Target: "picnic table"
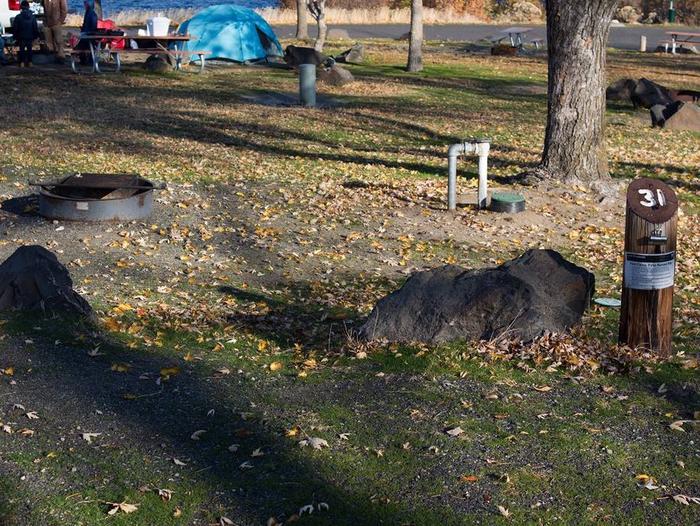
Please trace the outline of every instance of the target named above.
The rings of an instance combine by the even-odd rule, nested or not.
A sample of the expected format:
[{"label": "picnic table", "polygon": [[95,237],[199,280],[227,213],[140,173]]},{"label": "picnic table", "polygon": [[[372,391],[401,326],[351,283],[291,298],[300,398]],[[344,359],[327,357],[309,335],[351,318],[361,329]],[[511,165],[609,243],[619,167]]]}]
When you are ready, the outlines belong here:
[{"label": "picnic table", "polygon": [[501,32],[507,35],[510,40],[512,46],[522,48],[524,41],[524,36],[529,32],[533,30],[533,28],[521,27],[512,27],[501,30]]},{"label": "picnic table", "polygon": [[[89,42],[89,49],[92,65],[92,72],[101,73],[100,62],[110,59],[114,60],[114,71],[119,72],[121,68],[121,55],[128,54],[165,55],[170,59],[174,70],[180,70],[184,55],[198,55],[200,63],[200,73],[204,70],[206,51],[184,51],[184,44],[190,40],[190,35],[177,35],[155,36],[127,33],[123,35],[105,35],[99,34],[83,36],[80,39]],[[70,52],[71,66],[74,72],[78,72],[76,61],[80,54],[89,52],[74,49]],[[111,44],[123,40],[127,43],[123,49],[119,49]],[[132,42],[136,44],[135,48],[131,47]]]},{"label": "picnic table", "polygon": [[[671,31],[666,33],[666,34],[671,36],[671,53],[676,54],[677,46],[685,43],[694,44],[700,44],[700,33],[688,32],[675,31]],[[668,52],[668,44],[666,44],[666,49]]]}]

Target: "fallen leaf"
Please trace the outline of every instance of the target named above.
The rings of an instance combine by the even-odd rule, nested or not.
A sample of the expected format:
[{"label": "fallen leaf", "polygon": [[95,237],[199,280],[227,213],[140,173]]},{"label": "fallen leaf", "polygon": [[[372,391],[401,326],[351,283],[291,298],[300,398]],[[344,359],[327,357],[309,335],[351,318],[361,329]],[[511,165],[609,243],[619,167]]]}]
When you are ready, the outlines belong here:
[{"label": "fallen leaf", "polygon": [[38,414],[34,411],[32,411],[25,413],[25,415],[28,419],[39,419],[39,418]]},{"label": "fallen leaf", "polygon": [[277,361],[276,362],[272,362],[269,366],[269,369],[274,372],[282,369],[283,368],[283,364],[281,362]]},{"label": "fallen leaf", "polygon": [[539,392],[548,392],[552,390],[552,387],[545,385],[541,385],[543,386],[535,386],[534,389],[535,390]]},{"label": "fallen leaf", "polygon": [[108,515],[114,515],[121,512],[122,513],[129,514],[137,511],[138,507],[137,505],[132,504],[125,502],[118,503],[108,503],[113,507],[108,511]]},{"label": "fallen leaf", "polygon": [[111,371],[123,373],[128,372],[130,367],[128,364],[124,363],[113,363],[111,367]]},{"label": "fallen leaf", "polygon": [[502,506],[503,505],[498,505],[498,510],[500,514],[506,518],[509,518],[511,514],[508,509]]},{"label": "fallen leaf", "polygon": [[456,427],[446,431],[447,434],[453,437],[459,436],[460,435],[464,433],[464,430],[460,427]]},{"label": "fallen leaf", "polygon": [[166,489],[157,489],[157,492],[163,501],[170,501],[172,497],[173,491],[174,490]]},{"label": "fallen leaf", "polygon": [[176,366],[162,368],[160,368],[160,375],[163,380],[167,380],[168,379],[172,376],[174,376],[180,373],[180,368]]},{"label": "fallen leaf", "polygon": [[185,466],[188,465],[184,462],[179,460],[180,459],[174,458],[172,459],[174,463],[175,464],[179,466]]},{"label": "fallen leaf", "polygon": [[97,437],[101,435],[103,433],[94,433],[84,432],[86,433],[81,433],[81,438],[90,444],[92,443],[92,439]]},{"label": "fallen leaf", "polygon": [[473,483],[478,481],[478,477],[474,475],[464,475],[460,477],[460,481],[469,483]]},{"label": "fallen leaf", "polygon": [[196,441],[200,440],[201,436],[207,432],[207,430],[201,429],[199,430],[197,430],[191,434],[191,439]]},{"label": "fallen leaf", "polygon": [[323,448],[329,448],[329,443],[325,440],[321,438],[317,437],[310,437],[299,442],[300,447],[311,447],[319,450]]}]

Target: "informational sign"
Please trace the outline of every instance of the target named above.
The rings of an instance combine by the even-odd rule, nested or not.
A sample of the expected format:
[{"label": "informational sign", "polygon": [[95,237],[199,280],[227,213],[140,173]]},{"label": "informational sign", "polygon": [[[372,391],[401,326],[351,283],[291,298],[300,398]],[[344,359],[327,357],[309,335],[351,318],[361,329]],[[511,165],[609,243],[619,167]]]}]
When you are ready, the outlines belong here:
[{"label": "informational sign", "polygon": [[624,264],[624,287],[636,290],[659,290],[674,286],[675,264],[675,252],[669,252],[661,254],[643,254],[626,252]]}]

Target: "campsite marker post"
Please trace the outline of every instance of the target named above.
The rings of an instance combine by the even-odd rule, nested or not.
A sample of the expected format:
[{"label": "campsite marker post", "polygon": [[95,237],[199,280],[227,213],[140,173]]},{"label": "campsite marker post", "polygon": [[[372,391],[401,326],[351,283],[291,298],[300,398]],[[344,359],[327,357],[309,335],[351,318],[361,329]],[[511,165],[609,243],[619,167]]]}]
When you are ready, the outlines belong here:
[{"label": "campsite marker post", "polygon": [[299,64],[299,85],[300,101],[301,105],[308,107],[314,107],[316,104],[316,65],[312,64]]},{"label": "campsite marker post", "polygon": [[623,283],[619,336],[620,342],[635,347],[645,347],[667,357],[671,352],[672,328],[672,304],[674,287],[678,209],[678,200],[673,190],[663,182],[648,178],[633,180],[628,189],[627,195]]}]

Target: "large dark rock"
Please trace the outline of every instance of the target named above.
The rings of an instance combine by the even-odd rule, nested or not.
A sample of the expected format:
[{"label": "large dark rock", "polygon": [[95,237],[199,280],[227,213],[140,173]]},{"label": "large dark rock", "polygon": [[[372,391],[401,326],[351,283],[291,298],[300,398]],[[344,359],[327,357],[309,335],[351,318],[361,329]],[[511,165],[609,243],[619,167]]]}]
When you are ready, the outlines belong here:
[{"label": "large dark rock", "polygon": [[626,101],[630,101],[633,93],[637,85],[637,81],[630,79],[621,79],[611,84],[606,91],[606,100]]},{"label": "large dark rock", "polygon": [[69,314],[92,318],[93,312],[89,304],[75,291],[68,271],[58,260],[54,254],[40,246],[33,245],[20,247],[5,261],[0,266],[0,310],[42,311],[49,314]]},{"label": "large dark rock", "polygon": [[637,83],[631,97],[632,102],[635,108],[641,106],[648,109],[656,105],[661,105],[666,106],[674,101],[672,92],[668,88],[642,77]]},{"label": "large dark rock", "polygon": [[458,266],[450,265],[412,275],[402,288],[380,300],[360,330],[360,337],[367,340],[438,343],[456,340],[479,340],[507,336],[529,341],[547,332],[561,332],[578,323],[589,304],[594,292],[594,276],[590,272],[567,261],[557,252],[550,250],[529,250],[520,257],[496,268],[477,270],[467,270]]}]

